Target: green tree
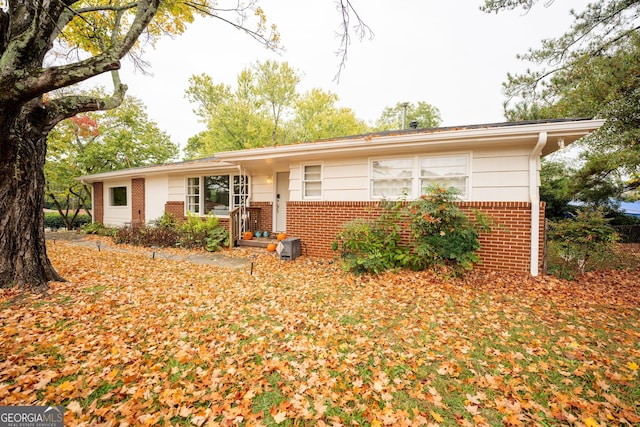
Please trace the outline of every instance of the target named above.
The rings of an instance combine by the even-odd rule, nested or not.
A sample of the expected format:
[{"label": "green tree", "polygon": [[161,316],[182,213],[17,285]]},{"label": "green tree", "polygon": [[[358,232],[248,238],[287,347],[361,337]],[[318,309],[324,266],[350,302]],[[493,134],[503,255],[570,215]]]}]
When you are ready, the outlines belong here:
[{"label": "green tree", "polygon": [[[144,104],[138,99],[127,96],[119,108],[102,112],[98,112],[75,116],[62,122],[49,133],[48,140],[47,164],[45,164],[46,196],[57,208],[68,229],[81,209],[89,209],[91,191],[76,179],[84,175],[165,162],[176,158],[179,150],[176,144],[172,143],[168,135],[159,129],[156,123],[149,119]],[[76,210],[69,210],[71,203]]]},{"label": "green tree", "polygon": [[574,218],[563,219],[552,223],[548,236],[553,245],[553,249],[558,252],[563,263],[561,275],[563,277],[565,267],[583,274],[590,260],[596,255],[601,255],[612,251],[619,240],[618,236],[605,217],[602,209],[580,209]]},{"label": "green tree", "polygon": [[318,89],[312,89],[299,97],[294,107],[295,113],[291,123],[294,139],[300,141],[310,141],[364,133],[369,130],[367,124],[356,117],[354,112],[349,108],[335,106],[339,98],[336,94]]},{"label": "green tree", "polygon": [[[615,174],[630,176],[631,187],[636,187],[640,161],[640,1],[616,0],[600,0],[588,3],[582,11],[572,11],[573,23],[563,35],[557,38],[543,40],[539,48],[533,48],[518,58],[532,63],[536,66],[521,74],[508,74],[504,87],[506,96],[505,113],[509,120],[568,117],[600,117],[608,119],[601,129],[590,135],[583,158],[586,166],[581,173],[584,177],[592,173],[595,180]],[[537,4],[539,0],[486,0],[482,10],[492,12],[520,8],[527,10]],[[602,195],[606,199],[615,195],[616,185],[609,187],[615,193]],[[586,185],[590,179],[584,179]]]},{"label": "green tree", "polygon": [[543,159],[540,174],[540,200],[546,203],[545,213],[545,217],[550,219],[563,218],[566,214],[572,210],[569,204],[574,198],[571,184],[573,175],[576,171],[564,161]]},{"label": "green tree", "polygon": [[[273,136],[279,134],[282,138],[282,132],[278,132],[280,118],[287,106],[276,102],[274,94],[269,102],[262,94],[268,93],[268,89],[258,87],[259,83],[277,80],[277,76],[272,76],[268,80],[264,75],[262,81],[258,80],[255,70],[261,67],[260,63],[241,71],[238,76],[235,90],[224,84],[214,84],[210,75],[203,74],[190,77],[186,96],[188,100],[196,105],[194,111],[207,126],[207,130],[193,137],[188,141],[185,153],[187,158],[202,157],[221,151],[238,150],[273,144]],[[265,74],[272,70],[269,66],[265,66]],[[274,116],[269,115],[275,110]]]},{"label": "green tree", "polygon": [[376,130],[380,131],[402,129],[404,124],[404,128],[410,127],[411,123],[415,121],[417,128],[434,128],[439,126],[441,122],[440,109],[420,100],[415,106],[413,103],[398,103],[392,107],[386,107],[376,122]]},{"label": "green tree", "polygon": [[272,139],[273,145],[277,145],[279,139],[278,134],[281,124],[287,113],[291,111],[298,96],[296,91],[296,87],[299,83],[301,78],[295,69],[291,68],[288,63],[278,63],[274,61],[265,61],[267,62],[257,64],[253,70],[256,82],[254,90],[258,98],[268,111],[273,124],[272,133]]},{"label": "green tree", "polygon": [[193,158],[209,156],[217,152],[291,143],[297,141],[336,137],[368,131],[363,121],[357,119],[351,109],[336,107],[337,95],[316,88],[302,95],[296,91],[300,80],[298,73],[287,64],[268,61],[263,63],[258,62],[242,71],[238,76],[236,90],[225,84],[214,84],[212,78],[205,74],[191,76],[186,94],[187,99],[195,105],[194,112],[207,126],[206,130],[190,138],[185,149],[185,158]]}]

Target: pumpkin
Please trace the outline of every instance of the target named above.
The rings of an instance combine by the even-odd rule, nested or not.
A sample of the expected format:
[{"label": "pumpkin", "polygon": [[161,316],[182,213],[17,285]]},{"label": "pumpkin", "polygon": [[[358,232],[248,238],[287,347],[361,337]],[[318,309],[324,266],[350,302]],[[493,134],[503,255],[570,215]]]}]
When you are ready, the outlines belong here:
[{"label": "pumpkin", "polygon": [[272,252],[276,251],[277,245],[275,243],[271,243],[269,244],[268,244],[266,249],[267,249],[268,252]]},{"label": "pumpkin", "polygon": [[277,235],[277,239],[278,241],[282,241],[282,240],[286,239],[286,233],[278,233]]},{"label": "pumpkin", "polygon": [[244,231],[242,235],[243,240],[252,240],[253,238],[253,233],[250,231]]}]

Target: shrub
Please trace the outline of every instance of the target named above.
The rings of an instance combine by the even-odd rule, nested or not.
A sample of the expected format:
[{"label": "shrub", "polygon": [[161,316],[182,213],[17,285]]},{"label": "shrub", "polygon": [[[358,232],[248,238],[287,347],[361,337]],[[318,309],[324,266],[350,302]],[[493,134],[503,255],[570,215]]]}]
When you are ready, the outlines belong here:
[{"label": "shrub", "polygon": [[177,223],[174,216],[172,214],[165,212],[163,215],[156,219],[151,221],[149,224],[158,228],[169,229],[173,229],[177,227]]},{"label": "shrub", "polygon": [[122,227],[117,229],[114,236],[115,243],[120,244],[130,244],[144,246],[148,247],[152,246],[165,247],[171,247],[176,246],[179,241],[179,232],[174,228],[161,228],[153,226],[136,226],[132,227]]},{"label": "shrub", "polygon": [[45,228],[56,229],[65,228],[64,222],[60,214],[56,212],[45,212],[44,217],[44,224]]},{"label": "shrub", "polygon": [[[480,247],[478,237],[479,231],[491,231],[489,216],[474,212],[475,221],[471,221],[456,205],[456,192],[438,187],[429,188],[429,193],[417,200],[406,204],[402,202],[383,202],[383,214],[376,220],[357,219],[343,224],[331,247],[340,253],[345,269],[357,274],[368,273],[376,274],[391,269],[408,267],[419,270],[438,266],[450,270],[455,274],[471,268],[479,259],[476,252]],[[408,222],[413,241],[407,245],[403,245],[400,226]]]},{"label": "shrub", "polygon": [[582,275],[588,267],[590,261],[595,257],[600,257],[612,252],[619,240],[618,235],[605,217],[601,209],[578,211],[575,217],[551,222],[548,234],[550,245],[558,254],[560,260],[558,275],[570,278],[578,274]]},{"label": "shrub", "polygon": [[228,231],[219,225],[217,217],[210,217],[205,221],[194,215],[190,215],[184,223],[177,225],[173,215],[165,214],[148,225],[128,227],[122,227],[116,230],[113,241],[118,244],[128,244],[146,246],[170,247],[179,246],[186,248],[203,248],[209,251],[216,251],[221,249],[224,245],[228,245]]},{"label": "shrub", "polygon": [[413,240],[412,263],[416,269],[422,269],[435,266],[442,266],[453,269],[454,274],[472,268],[473,264],[480,260],[476,252],[480,247],[478,239],[479,231],[490,231],[489,218],[475,211],[476,222],[472,222],[468,217],[456,204],[457,190],[435,186],[428,189],[428,193],[422,196],[408,205],[408,213]]},{"label": "shrub", "polygon": [[86,234],[107,235],[112,235],[116,231],[112,228],[105,227],[102,223],[96,222],[85,224],[80,229],[80,233]]},{"label": "shrub", "polygon": [[369,221],[357,219],[344,224],[338,234],[332,246],[334,250],[340,249],[344,268],[356,274],[361,274],[365,273],[376,274],[405,265],[403,261],[407,256],[407,250],[400,245],[400,239],[376,221]]},{"label": "shrub", "polygon": [[[64,220],[59,212],[44,212],[44,224],[45,228],[56,229],[66,228]],[[82,227],[82,226],[91,222],[91,217],[87,214],[78,214],[71,225],[71,229],[76,229]]]},{"label": "shrub", "polygon": [[179,226],[179,245],[186,248],[203,248],[209,251],[216,251],[227,245],[229,241],[229,235],[227,230],[223,227],[219,226],[217,217],[208,217],[204,221],[197,215],[188,214],[187,220]]},{"label": "shrub", "polygon": [[377,274],[392,269],[406,266],[408,261],[408,249],[402,246],[400,233],[402,212],[402,202],[394,202],[383,201],[383,214],[376,220],[357,219],[343,224],[332,245],[334,251],[339,250],[345,270],[358,274]]}]

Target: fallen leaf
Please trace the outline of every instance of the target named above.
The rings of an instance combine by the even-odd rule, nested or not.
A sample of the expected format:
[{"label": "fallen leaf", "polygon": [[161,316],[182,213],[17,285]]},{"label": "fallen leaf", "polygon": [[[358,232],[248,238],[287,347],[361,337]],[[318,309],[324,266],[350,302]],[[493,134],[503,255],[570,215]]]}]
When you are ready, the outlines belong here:
[{"label": "fallen leaf", "polygon": [[599,427],[600,424],[594,419],[590,417],[587,418],[583,420],[583,421],[586,427]]},{"label": "fallen leaf", "polygon": [[430,412],[429,412],[433,419],[438,422],[441,423],[445,422],[444,421],[444,418],[439,414],[436,412],[431,410]]},{"label": "fallen leaf", "polygon": [[274,414],[273,417],[274,421],[278,424],[282,423],[283,421],[287,419],[286,412],[284,411],[280,411],[282,412],[278,412],[275,416]]}]

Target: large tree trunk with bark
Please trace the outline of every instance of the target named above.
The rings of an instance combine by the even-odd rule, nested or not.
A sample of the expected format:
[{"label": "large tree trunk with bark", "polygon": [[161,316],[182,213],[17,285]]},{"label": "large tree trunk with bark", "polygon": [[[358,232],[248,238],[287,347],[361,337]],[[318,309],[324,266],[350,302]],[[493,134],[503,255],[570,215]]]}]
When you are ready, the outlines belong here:
[{"label": "large tree trunk with bark", "polygon": [[0,288],[15,285],[34,291],[47,291],[49,281],[63,281],[53,267],[47,255],[44,232],[44,166],[46,154],[46,140],[49,129],[45,109],[35,101],[31,101],[15,112],[6,112],[0,121]]}]

